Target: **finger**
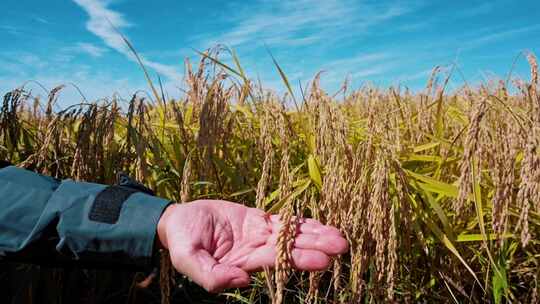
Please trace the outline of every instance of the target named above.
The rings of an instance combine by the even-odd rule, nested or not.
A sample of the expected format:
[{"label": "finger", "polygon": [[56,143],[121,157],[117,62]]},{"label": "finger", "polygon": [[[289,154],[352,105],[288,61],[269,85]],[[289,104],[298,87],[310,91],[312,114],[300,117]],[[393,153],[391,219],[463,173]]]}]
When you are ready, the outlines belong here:
[{"label": "finger", "polygon": [[342,237],[331,234],[317,234],[301,233],[295,237],[294,247],[301,249],[307,249],[318,250],[323,252],[328,255],[336,255],[345,253],[348,249],[348,243],[346,239]]},{"label": "finger", "polygon": [[305,249],[293,249],[292,254],[293,259],[294,267],[299,270],[310,271],[319,271],[327,269],[330,264],[331,260],[329,256],[322,252],[317,250]]},{"label": "finger", "polygon": [[[305,249],[309,249],[318,250],[323,252],[328,255],[332,256],[345,253],[348,251],[349,247],[348,241],[344,237],[330,233],[315,234],[307,233],[300,233],[295,236],[294,248]],[[265,245],[275,246],[279,237],[279,233],[272,233],[268,238]]]},{"label": "finger", "polygon": [[243,287],[248,286],[250,282],[250,278],[247,272],[237,267],[225,264],[220,264],[205,250],[200,249],[198,250],[183,251],[177,252],[171,251],[171,258],[174,268],[188,276],[195,282],[208,291],[214,293],[220,292],[224,289],[229,288]]},{"label": "finger", "polygon": [[[296,248],[292,250],[293,265],[296,269],[310,271],[325,270],[329,265],[330,261],[330,257],[323,252],[318,250],[306,249],[300,249]],[[246,271],[250,272],[259,271],[266,267],[272,268],[275,266],[276,254],[275,246],[270,245],[259,248],[250,254],[250,258],[243,264],[242,268]]]},{"label": "finger", "polygon": [[[335,227],[323,224],[316,220],[307,218],[300,218],[298,221],[298,233],[302,233],[321,234],[323,233],[328,234],[333,234],[338,236],[342,236],[340,230]],[[282,225],[280,219],[280,215],[272,215],[270,218],[272,222],[274,231],[279,231]]]}]

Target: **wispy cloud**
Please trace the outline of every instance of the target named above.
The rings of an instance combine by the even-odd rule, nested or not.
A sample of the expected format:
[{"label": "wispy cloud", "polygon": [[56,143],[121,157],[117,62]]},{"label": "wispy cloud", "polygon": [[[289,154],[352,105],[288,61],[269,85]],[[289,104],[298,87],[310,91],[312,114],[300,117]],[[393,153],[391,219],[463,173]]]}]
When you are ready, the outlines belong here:
[{"label": "wispy cloud", "polygon": [[517,35],[521,35],[527,33],[540,30],[540,25],[533,25],[529,26],[511,29],[495,31],[496,30],[491,30],[489,34],[482,35],[469,42],[464,44],[463,49],[470,49],[478,47],[488,43],[499,41],[506,39],[511,38]]},{"label": "wispy cloud", "polygon": [[400,82],[408,82],[416,80],[425,79],[427,80],[429,75],[432,73],[433,69],[425,69],[418,72],[409,74],[404,74],[397,77],[397,81]]},{"label": "wispy cloud", "polygon": [[45,66],[46,66],[47,63],[42,60],[37,56],[33,54],[24,52],[20,53],[19,53],[15,56],[14,56],[17,61],[23,64],[28,66],[32,66],[37,68],[41,68]]},{"label": "wispy cloud", "polygon": [[[91,0],[74,0],[90,17],[86,24],[86,28],[92,33],[101,39],[109,47],[121,53],[129,59],[135,62],[135,59],[121,37],[116,31],[114,27],[121,29],[131,26],[131,23],[120,13],[111,9],[108,7],[109,1]],[[154,70],[168,78],[170,80],[177,81],[181,79],[182,75],[173,67],[150,60],[141,54],[140,56],[144,65]]]},{"label": "wispy cloud", "polygon": [[469,44],[470,47],[477,46],[487,43],[491,42],[498,41],[518,35],[540,30],[540,25],[534,25],[532,26],[528,26],[509,30],[501,31],[486,35],[477,39]]},{"label": "wispy cloud", "polygon": [[421,29],[424,29],[428,27],[433,25],[433,19],[426,19],[421,21],[410,23],[406,23],[402,25],[396,26],[396,30],[403,32],[415,32]]},{"label": "wispy cloud", "polygon": [[354,56],[331,61],[324,65],[322,69],[324,72],[322,76],[325,79],[327,84],[333,84],[342,82],[348,75],[353,80],[359,80],[369,76],[373,76],[381,74],[390,69],[394,64],[394,56],[389,53],[379,52],[381,53],[372,53],[358,54]]},{"label": "wispy cloud", "polygon": [[0,54],[0,61],[2,66],[5,63],[10,63],[10,66],[15,66],[22,71],[26,71],[30,69],[41,69],[47,67],[49,64],[47,60],[44,60],[37,55],[33,53],[24,51],[2,51]]},{"label": "wispy cloud", "polygon": [[78,42],[72,49],[75,51],[88,54],[89,55],[96,58],[103,56],[107,51],[107,49],[97,46],[91,43],[83,42]]},{"label": "wispy cloud", "polygon": [[236,19],[232,20],[233,25],[230,30],[207,37],[201,43],[201,47],[209,47],[219,43],[235,47],[264,43],[288,46],[296,46],[313,44],[317,42],[331,40],[348,36],[354,31],[363,30],[385,21],[406,14],[415,8],[411,5],[405,6],[400,4],[382,5],[376,5],[358,1],[346,0],[307,0],[289,1],[267,0],[259,2],[256,11],[250,10],[236,15]]},{"label": "wispy cloud", "polygon": [[471,18],[476,17],[487,14],[493,11],[502,1],[498,0],[493,0],[491,1],[487,1],[478,5],[473,6],[472,4],[468,6],[463,10],[457,14],[454,15],[456,18],[461,19]]},{"label": "wispy cloud", "polygon": [[18,35],[22,33],[20,29],[14,26],[8,25],[0,25],[0,31],[2,31],[8,33],[12,35]]},{"label": "wispy cloud", "polygon": [[[69,86],[62,92],[61,105],[70,105],[81,101],[81,97],[71,84],[77,84],[89,100],[94,100],[118,92],[127,99],[138,88],[143,87],[143,83],[120,77],[115,73],[105,70],[92,68],[92,66],[70,60],[67,65],[62,56],[51,56],[43,57],[39,55],[23,51],[12,52],[8,51],[0,51],[0,95],[25,84],[26,89],[42,96],[48,93],[42,90],[41,86],[48,90],[62,84]],[[65,53],[65,50],[59,49],[57,53]]]},{"label": "wispy cloud", "polygon": [[379,75],[391,69],[393,65],[391,64],[381,64],[374,66],[356,71],[350,75],[354,78],[358,78],[359,79],[364,78],[370,76]]},{"label": "wispy cloud", "polygon": [[[0,75],[8,75],[13,78],[18,77],[23,77],[27,76],[26,69],[21,68],[21,64],[17,62],[13,62],[13,60],[7,59],[0,55]],[[0,90],[0,95],[5,92],[1,91]]]},{"label": "wispy cloud", "polygon": [[356,67],[360,65],[371,64],[375,62],[385,60],[390,58],[393,56],[387,52],[380,52],[378,53],[357,54],[356,56],[340,59],[335,60],[330,62],[326,65],[326,69],[343,69],[352,68]]},{"label": "wispy cloud", "polygon": [[[299,0],[291,1],[269,0],[258,0],[255,6],[252,2],[235,7],[234,16],[229,15],[220,21],[229,24],[220,31],[216,31],[205,36],[192,37],[193,45],[202,50],[222,43],[235,49],[250,73],[253,67],[257,75],[262,75],[262,80],[266,85],[278,83],[277,88],[282,87],[275,78],[277,74],[268,54],[265,50],[265,45],[270,48],[280,65],[285,71],[291,83],[308,82],[318,71],[324,71],[322,77],[324,85],[331,89],[338,87],[347,75],[354,80],[362,80],[369,76],[379,75],[395,67],[399,62],[379,47],[368,43],[370,37],[376,36],[378,31],[389,31],[389,25],[400,18],[412,13],[423,6],[423,1],[419,0],[406,2],[380,2],[349,0]],[[366,48],[361,48],[361,53],[341,52],[353,44],[361,44],[365,41]]]},{"label": "wispy cloud", "polygon": [[34,20],[40,23],[45,24],[50,24],[50,22],[46,19],[42,17],[36,16],[32,18],[34,19],[32,20]]}]

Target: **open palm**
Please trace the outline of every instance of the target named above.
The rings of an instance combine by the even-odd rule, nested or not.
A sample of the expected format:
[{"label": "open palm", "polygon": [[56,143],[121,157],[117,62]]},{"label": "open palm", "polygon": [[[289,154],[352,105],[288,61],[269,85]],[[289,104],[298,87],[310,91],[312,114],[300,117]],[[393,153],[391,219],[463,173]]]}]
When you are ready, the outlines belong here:
[{"label": "open palm", "polygon": [[[176,270],[188,276],[208,291],[217,292],[225,288],[247,286],[250,281],[249,272],[260,271],[264,266],[273,267],[276,256],[276,243],[281,224],[277,215],[268,216],[261,210],[226,201],[214,200],[200,200],[189,203],[173,205],[167,208],[158,225],[159,238],[164,247],[169,249],[172,263]],[[311,271],[326,269],[330,262],[330,256],[344,253],[348,247],[347,242],[336,228],[324,225],[312,219],[300,219],[292,253],[294,267],[298,269]]]}]

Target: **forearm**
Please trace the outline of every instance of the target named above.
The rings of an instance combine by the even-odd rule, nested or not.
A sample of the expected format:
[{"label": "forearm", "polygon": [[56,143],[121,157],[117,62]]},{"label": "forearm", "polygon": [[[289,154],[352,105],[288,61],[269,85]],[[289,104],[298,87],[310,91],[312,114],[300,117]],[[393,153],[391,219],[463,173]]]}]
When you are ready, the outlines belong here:
[{"label": "forearm", "polygon": [[116,266],[123,268],[143,269],[151,266],[155,251],[154,243],[157,239],[156,232],[159,219],[169,202],[142,192],[136,185],[120,185],[110,186],[88,183],[75,182],[71,180],[59,181],[24,170],[13,167],[0,169],[0,252],[8,259],[25,261],[44,264],[67,264],[74,263],[81,266],[100,267]]}]

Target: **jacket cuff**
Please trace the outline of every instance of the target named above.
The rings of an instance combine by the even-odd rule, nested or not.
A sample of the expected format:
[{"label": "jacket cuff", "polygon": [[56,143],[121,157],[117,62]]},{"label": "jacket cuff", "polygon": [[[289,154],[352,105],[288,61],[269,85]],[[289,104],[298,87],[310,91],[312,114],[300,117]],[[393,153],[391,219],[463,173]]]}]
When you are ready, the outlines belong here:
[{"label": "jacket cuff", "polygon": [[68,180],[62,182],[51,198],[48,205],[58,216],[57,231],[60,239],[56,247],[58,251],[82,262],[99,265],[107,264],[136,267],[143,269],[148,269],[152,267],[154,256],[154,246],[157,230],[157,225],[163,211],[171,202],[165,199],[155,197],[132,188],[123,186],[107,186],[89,183],[81,183]]}]

